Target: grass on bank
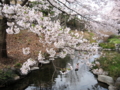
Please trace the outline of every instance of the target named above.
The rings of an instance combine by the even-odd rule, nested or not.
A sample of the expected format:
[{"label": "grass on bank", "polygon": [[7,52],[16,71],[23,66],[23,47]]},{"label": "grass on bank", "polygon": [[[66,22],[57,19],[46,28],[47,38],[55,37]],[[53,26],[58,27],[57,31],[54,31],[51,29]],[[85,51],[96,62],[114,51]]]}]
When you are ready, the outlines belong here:
[{"label": "grass on bank", "polygon": [[104,49],[115,49],[115,44],[120,44],[120,36],[113,35],[109,37],[106,42],[101,43],[98,45]]},{"label": "grass on bank", "polygon": [[114,78],[115,79],[120,76],[120,53],[115,52],[111,51],[113,52],[109,51],[108,53],[108,51],[103,53],[106,54],[102,56],[98,59],[100,63],[102,68],[103,68],[104,71],[108,71],[108,75]]},{"label": "grass on bank", "polygon": [[98,45],[104,49],[115,49],[115,44],[113,43],[108,43],[105,42],[101,43]]},{"label": "grass on bank", "polygon": [[12,73],[14,72],[10,69],[6,69],[4,70],[0,70],[0,85],[2,82],[6,82],[6,80],[14,79],[12,78],[17,75],[14,73]]},{"label": "grass on bank", "polygon": [[108,42],[116,44],[120,44],[120,36],[116,36],[115,35],[111,36],[108,40]]}]

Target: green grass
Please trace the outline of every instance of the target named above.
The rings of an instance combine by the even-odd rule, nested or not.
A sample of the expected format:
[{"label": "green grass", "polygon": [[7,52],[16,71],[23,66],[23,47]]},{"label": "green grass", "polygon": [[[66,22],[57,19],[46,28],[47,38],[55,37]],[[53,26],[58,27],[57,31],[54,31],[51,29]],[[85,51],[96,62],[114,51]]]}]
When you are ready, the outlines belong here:
[{"label": "green grass", "polygon": [[120,36],[113,35],[109,37],[108,40],[109,43],[120,44]]},{"label": "green grass", "polygon": [[11,71],[13,70],[9,70],[5,71],[0,70],[0,80],[5,80],[12,79],[14,76],[15,74]]},{"label": "green grass", "polygon": [[116,52],[105,52],[105,56],[102,56],[98,59],[101,65],[101,67],[102,67],[104,71],[108,71],[109,76],[113,77],[115,79],[120,76],[120,54]]},{"label": "green grass", "polygon": [[102,42],[104,43],[101,43],[98,45],[104,49],[115,49],[115,44],[113,43],[108,43]]},{"label": "green grass", "polygon": [[16,62],[15,67],[21,67],[23,65],[21,63],[17,63]]},{"label": "green grass", "polygon": [[99,44],[99,46],[103,48],[104,49],[115,49],[115,44],[120,44],[120,36],[117,36],[113,35],[109,37],[107,41]]},{"label": "green grass", "polygon": [[108,42],[116,44],[120,44],[120,39],[118,38],[113,38],[108,40],[110,41]]}]

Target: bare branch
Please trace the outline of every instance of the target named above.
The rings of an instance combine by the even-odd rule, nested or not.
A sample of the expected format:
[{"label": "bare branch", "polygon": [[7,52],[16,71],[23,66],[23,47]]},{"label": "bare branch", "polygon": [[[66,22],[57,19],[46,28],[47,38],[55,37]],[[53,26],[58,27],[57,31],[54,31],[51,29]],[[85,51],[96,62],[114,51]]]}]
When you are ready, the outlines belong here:
[{"label": "bare branch", "polygon": [[6,4],[10,5],[10,0],[4,0],[4,4]]},{"label": "bare branch", "polygon": [[22,6],[24,6],[28,1],[29,0],[24,0],[21,5]]},{"label": "bare branch", "polygon": [[[59,0],[56,1],[60,2],[58,3],[64,6],[62,7],[64,7],[71,11],[75,13],[73,16],[75,15],[79,15],[82,19],[83,17],[86,22],[87,20],[89,24],[89,21],[91,23],[92,22],[98,24],[102,27],[110,26],[111,27],[115,29],[116,28],[118,27],[116,27],[112,24],[104,22],[100,22],[95,20],[90,17],[87,17],[83,15],[75,10],[71,8],[64,3]],[[67,15],[71,15],[70,14],[66,12],[59,7],[55,4],[52,3],[51,0],[47,0],[50,4],[59,10],[67,14]],[[90,9],[86,7],[85,7],[86,9]],[[55,0],[53,1],[57,3]],[[83,7],[85,6],[81,6]]]},{"label": "bare branch", "polygon": [[47,0],[51,5],[59,10],[64,13],[69,14],[67,13],[54,5],[49,1],[51,0]]},{"label": "bare branch", "polygon": [[86,17],[74,10],[69,7],[60,1],[58,0],[61,4],[62,4],[67,8],[72,11],[76,13],[76,15],[79,15],[84,18],[88,20],[93,20],[91,19]]},{"label": "bare branch", "polygon": [[[69,7],[60,1],[58,0],[61,4],[62,4],[67,8],[72,11],[76,13],[76,14],[72,16],[74,16],[78,15],[87,20],[93,21],[93,19],[89,18],[86,17],[74,10]],[[67,14],[67,15],[71,15],[66,12],[57,7],[50,2],[50,0],[47,0],[50,4],[59,10]],[[94,22],[96,22],[95,20]]]},{"label": "bare branch", "polygon": [[17,0],[14,0],[16,6],[17,3]]}]

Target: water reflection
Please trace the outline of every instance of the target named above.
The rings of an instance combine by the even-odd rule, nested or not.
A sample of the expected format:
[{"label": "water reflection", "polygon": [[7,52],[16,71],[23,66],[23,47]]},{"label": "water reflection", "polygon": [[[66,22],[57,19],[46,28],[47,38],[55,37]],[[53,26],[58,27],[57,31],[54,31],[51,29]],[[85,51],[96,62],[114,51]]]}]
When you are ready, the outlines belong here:
[{"label": "water reflection", "polygon": [[[84,52],[83,56],[81,53],[77,52],[75,57],[74,60],[72,60],[69,58],[68,57],[64,59],[58,59],[51,63],[47,65],[42,66],[40,70],[33,71],[28,75],[24,78],[18,82],[11,86],[0,89],[1,90],[108,90],[107,87],[108,86],[103,86],[99,84],[94,75],[90,72],[88,67],[85,62],[85,60],[89,60],[87,61],[91,62],[100,55],[96,54],[92,55],[94,56],[90,56],[88,59],[88,53],[86,52]],[[66,63],[70,63],[73,67],[74,69],[72,70],[68,73],[64,75],[60,74],[60,68],[68,68],[68,64]],[[77,71],[75,71],[76,63],[79,63],[79,70]],[[85,57],[86,55],[87,57],[87,58]],[[55,69],[54,67],[55,65]],[[54,63],[54,66],[53,64]]]},{"label": "water reflection", "polygon": [[[57,77],[56,79],[55,77],[55,84],[53,84],[52,90],[109,90],[107,89],[106,88],[99,85],[98,82],[94,76],[90,71],[89,73],[89,69],[88,66],[84,62],[83,57],[84,59],[85,55],[83,56],[84,55],[79,55],[79,54],[77,51],[76,57],[70,62],[73,66],[74,70],[73,70],[67,74],[66,75],[62,75],[58,74]],[[97,54],[96,54],[92,57],[87,58],[91,63],[93,60],[94,59],[100,56]],[[78,66],[80,66],[78,71],[75,71],[76,62],[77,63],[81,64]],[[88,55],[87,53],[86,55]]]}]

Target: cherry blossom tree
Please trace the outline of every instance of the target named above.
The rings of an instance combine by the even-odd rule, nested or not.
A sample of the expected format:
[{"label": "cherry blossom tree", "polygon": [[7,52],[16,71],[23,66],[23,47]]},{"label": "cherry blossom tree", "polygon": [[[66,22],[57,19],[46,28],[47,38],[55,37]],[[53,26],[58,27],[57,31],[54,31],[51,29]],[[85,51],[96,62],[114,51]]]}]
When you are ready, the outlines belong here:
[{"label": "cherry blossom tree", "polygon": [[[106,32],[110,31],[116,34],[118,29],[119,28],[120,28],[119,24],[118,26],[118,21],[120,20],[119,15],[120,13],[118,9],[120,9],[120,4],[119,6],[120,1],[118,0],[51,0],[47,0],[53,4],[51,5],[57,6],[55,7],[59,8],[64,11],[67,11],[68,14],[77,15],[80,17],[78,18],[83,18],[89,22],[88,28],[98,33],[100,29],[101,30],[106,31]],[[54,1],[57,1],[53,3],[52,2]]]},{"label": "cherry blossom tree", "polygon": [[[54,60],[57,57],[64,58],[68,55],[74,55],[75,50],[94,50],[94,48],[91,49],[87,47],[88,48],[83,48],[81,44],[88,41],[82,37],[84,36],[79,34],[78,33],[76,29],[75,32],[71,32],[71,29],[67,27],[61,26],[60,20],[58,19],[52,19],[63,13],[70,16],[68,20],[72,19],[75,15],[76,16],[80,19],[86,21],[85,25],[87,29],[92,30],[98,33],[100,29],[106,31],[110,30],[116,32],[116,31],[119,27],[117,24],[118,20],[117,13],[115,17],[111,14],[110,13],[116,10],[115,8],[116,3],[112,4],[114,2],[112,1],[117,2],[118,1],[110,0],[111,1],[105,0],[77,0],[19,0],[21,1],[14,0],[11,2],[11,0],[0,0],[0,6],[1,4],[0,10],[0,14],[2,18],[1,24],[2,26],[0,30],[0,35],[1,33],[0,40],[0,57],[7,57],[6,44],[6,32],[9,34],[18,34],[21,30],[25,29],[38,35],[39,36],[39,40],[43,45],[43,47],[46,47],[46,52],[48,55],[48,61],[46,61],[46,57],[43,55],[41,51],[40,50],[36,61],[33,59],[28,59],[23,65],[21,69],[21,70],[23,74],[27,74],[30,69],[30,66],[37,63],[37,62],[42,63],[46,63],[50,61],[50,60]],[[28,47],[23,47],[23,54],[27,55],[28,54],[30,53],[30,48]],[[54,49],[53,47],[48,47],[47,48],[48,45],[54,45]],[[117,9],[120,6],[116,6]],[[43,11],[47,11],[47,15],[45,12]],[[113,10],[113,6],[114,8],[115,10]],[[102,10],[105,9],[104,11]],[[107,12],[108,14],[105,13]]]}]

